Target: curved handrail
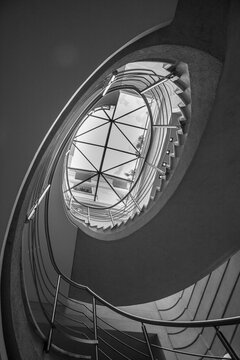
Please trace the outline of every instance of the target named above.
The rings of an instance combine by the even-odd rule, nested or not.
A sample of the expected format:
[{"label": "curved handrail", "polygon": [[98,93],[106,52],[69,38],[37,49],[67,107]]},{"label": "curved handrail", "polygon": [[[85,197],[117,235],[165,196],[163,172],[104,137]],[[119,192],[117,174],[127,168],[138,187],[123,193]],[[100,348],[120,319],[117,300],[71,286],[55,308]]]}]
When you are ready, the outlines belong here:
[{"label": "curved handrail", "polygon": [[48,208],[49,194],[47,194],[45,204],[45,228],[47,236],[47,243],[50,257],[54,268],[58,275],[69,284],[79,289],[87,291],[88,293],[105,306],[117,313],[127,318],[138,322],[156,326],[181,327],[188,327],[192,328],[205,327],[214,327],[237,324],[240,324],[240,316],[230,317],[222,319],[203,320],[185,321],[177,321],[155,320],[151,319],[137,316],[122,310],[113,305],[101,297],[97,294],[91,289],[87,286],[78,283],[74,281],[61,272],[57,265],[55,261],[50,242],[50,236],[47,223],[46,225],[48,214]]},{"label": "curved handrail", "polygon": [[[117,313],[127,318],[138,322],[156,326],[181,327],[188,327],[192,328],[205,327],[216,327],[236,324],[240,324],[240,316],[230,317],[222,319],[203,320],[185,321],[177,321],[155,320],[134,315],[120,309],[116,307],[101,297],[97,294],[91,289],[87,286],[78,283],[74,281],[61,272],[61,271],[56,264],[51,246],[49,230],[48,225],[48,209],[49,197],[50,195],[48,191],[45,198],[45,230],[47,242],[48,250],[52,265],[58,275],[70,285],[82,290],[86,291],[97,300],[102,304]],[[56,167],[68,139],[64,139],[56,152],[53,157],[49,168],[45,169],[45,174],[49,173],[48,174],[48,180],[44,179],[45,184],[51,185]]]},{"label": "curved handrail", "polygon": [[[48,191],[45,198],[45,206],[44,217],[46,237],[47,244],[51,263],[57,274],[65,281],[70,285],[85,291],[103,305],[116,313],[125,317],[131,320],[136,321],[141,324],[145,324],[157,326],[180,327],[187,327],[191,328],[202,327],[217,327],[226,325],[239,324],[240,322],[240,317],[231,317],[223,319],[219,319],[199,321],[175,321],[155,320],[137,316],[129,313],[118,308],[108,302],[93,291],[88,287],[84,285],[79,284],[63,274],[56,264],[54,256],[52,251],[50,238],[49,234],[48,223],[48,214],[50,195]],[[223,359],[219,356],[206,355],[194,353],[190,353],[186,351],[174,349],[171,349],[157,345],[151,344],[152,347],[155,347],[166,351],[173,352],[190,356],[202,356],[202,358]],[[53,177],[61,152],[59,153],[57,153],[52,162],[50,171],[45,169],[42,174],[48,173],[48,184],[51,184]],[[37,200],[41,192],[41,188],[45,180],[46,180],[44,175],[39,177],[42,179],[42,185],[41,187],[41,180],[34,197],[36,198],[32,199],[33,202]],[[100,347],[98,351],[102,351]],[[64,142],[62,146],[64,149]],[[35,223],[36,217],[34,221]]]}]

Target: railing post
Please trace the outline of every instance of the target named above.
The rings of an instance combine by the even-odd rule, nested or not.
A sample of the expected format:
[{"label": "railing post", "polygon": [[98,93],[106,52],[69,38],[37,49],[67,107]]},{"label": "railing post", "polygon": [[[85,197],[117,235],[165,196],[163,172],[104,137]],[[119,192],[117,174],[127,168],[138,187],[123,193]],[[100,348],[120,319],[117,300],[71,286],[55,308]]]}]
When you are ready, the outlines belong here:
[{"label": "railing post", "polygon": [[[92,303],[93,305],[93,318],[94,334],[94,339],[97,340],[98,340],[97,327],[97,317],[96,304],[96,300],[94,296],[93,297]],[[98,360],[98,344],[96,344],[95,347],[95,360]]]},{"label": "railing post", "polygon": [[109,208],[109,213],[112,224],[113,228],[115,226],[112,214],[110,209]]},{"label": "railing post", "polygon": [[151,344],[149,340],[149,338],[146,327],[143,322],[142,325],[142,329],[143,333],[148,349],[149,355],[151,360],[154,360],[153,352],[152,351]]},{"label": "railing post", "polygon": [[56,311],[58,297],[60,285],[61,277],[61,275],[58,275],[57,285],[55,295],[53,308],[51,320],[51,327],[49,332],[48,337],[46,348],[46,352],[49,352],[51,345],[52,341],[52,337],[53,333],[54,323]]},{"label": "railing post", "polygon": [[240,360],[238,356],[235,352],[230,344],[222,332],[216,327],[215,326],[216,333],[219,339],[225,348],[229,355],[230,355],[232,360]]}]

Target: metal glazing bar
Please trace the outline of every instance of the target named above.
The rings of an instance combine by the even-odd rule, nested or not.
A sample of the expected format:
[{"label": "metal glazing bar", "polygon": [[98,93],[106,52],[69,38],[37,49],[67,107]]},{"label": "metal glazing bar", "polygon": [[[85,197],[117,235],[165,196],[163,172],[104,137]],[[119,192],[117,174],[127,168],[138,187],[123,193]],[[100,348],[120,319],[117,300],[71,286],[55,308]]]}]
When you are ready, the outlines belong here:
[{"label": "metal glazing bar", "polygon": [[84,155],[84,153],[78,148],[74,142],[76,141],[73,141],[73,144],[81,154],[82,156],[83,154],[83,157],[92,165],[90,166],[94,166],[93,167],[97,172],[98,170],[94,165],[87,157],[88,156]]},{"label": "metal glazing bar", "polygon": [[[93,318],[94,334],[94,339],[97,340],[98,340],[97,327],[97,317],[96,300],[94,296],[93,297],[92,301],[93,311]],[[95,346],[95,360],[98,360],[98,342]]]},{"label": "metal glazing bar", "polygon": [[113,228],[115,225],[112,214],[110,209],[109,208],[109,213],[112,224]]},{"label": "metal glazing bar", "polygon": [[108,119],[104,119],[107,121],[105,123],[101,124],[90,129],[74,137],[74,139],[75,139],[92,131],[105,125],[108,124]]},{"label": "metal glazing bar", "polygon": [[113,120],[117,121],[122,118],[131,114],[134,112],[135,112],[147,106],[145,105],[147,104],[145,104],[141,106],[122,115],[118,117],[115,119]]},{"label": "metal glazing bar", "polygon": [[143,130],[147,130],[148,129],[140,126],[139,126],[126,123],[122,122],[117,120],[117,123],[123,125],[139,129]]},{"label": "metal glazing bar", "polygon": [[51,326],[48,337],[46,349],[46,352],[49,352],[51,346],[52,340],[53,330],[55,317],[57,305],[58,296],[59,292],[61,277],[61,275],[58,275],[57,285],[55,295],[53,308],[51,320]]},{"label": "metal glazing bar", "polygon": [[[103,174],[111,178],[122,180],[127,182],[131,184],[132,182],[133,184],[133,180],[130,180],[126,178],[110,174],[106,173],[106,171],[102,171],[102,175]],[[120,166],[122,165],[119,165],[116,167]],[[136,160],[135,158],[134,160]]]},{"label": "metal glazing bar", "polygon": [[149,354],[151,360],[154,360],[154,357],[151,346],[149,339],[149,338],[146,327],[143,322],[142,324],[142,329],[143,333],[147,346]]},{"label": "metal glazing bar", "polygon": [[97,115],[91,114],[90,116],[95,118],[103,120],[108,122],[109,120],[109,118],[107,118],[101,117]]},{"label": "metal glazing bar", "polygon": [[115,123],[114,122],[115,125],[122,134],[131,145],[134,149],[135,151],[139,152],[139,151],[134,145],[131,141],[121,129],[122,128],[118,128],[120,127]]},{"label": "metal glazing bar", "polygon": [[[117,103],[114,107],[113,114],[112,112],[111,120],[113,121],[117,107]],[[118,96],[118,98],[119,98],[119,97]]]},{"label": "metal glazing bar", "polygon": [[97,175],[97,173],[94,174],[90,176],[84,180],[76,184],[71,187],[67,188],[69,189],[64,190],[64,194],[65,193],[71,190],[85,182],[86,182]]},{"label": "metal glazing bar", "polygon": [[215,327],[216,333],[220,341],[225,348],[227,352],[228,352],[231,357],[232,360],[239,360],[239,358],[235,351],[234,351],[232,347],[224,335],[219,329],[218,327]]},{"label": "metal glazing bar", "polygon": [[112,120],[110,116],[108,114],[104,108],[103,111],[107,117],[109,119],[107,120]]},{"label": "metal glazing bar", "polygon": [[103,145],[92,143],[87,142],[83,141],[75,140],[73,141],[75,142],[88,145],[93,146],[99,147],[101,148],[108,149],[116,151],[123,153],[126,153],[127,154],[136,156],[136,154],[131,152],[126,151],[118,149],[111,147],[106,146],[108,147],[106,147]]},{"label": "metal glazing bar", "polygon": [[106,181],[113,191],[118,197],[122,202],[125,206],[125,203],[122,199],[121,197],[113,187],[111,184],[103,174],[102,175],[102,176],[104,179]]},{"label": "metal glazing bar", "polygon": [[88,222],[89,224],[91,219],[90,216],[90,208],[88,207],[87,209],[88,213],[87,217],[88,215]]},{"label": "metal glazing bar", "polygon": [[111,122],[110,122],[107,135],[106,138],[104,146],[104,148],[100,165],[98,172],[98,177],[96,187],[94,198],[94,201],[96,201],[98,188],[99,186],[100,177],[106,154],[107,148],[107,147],[109,140],[113,123]]},{"label": "metal glazing bar", "polygon": [[33,217],[37,208],[38,207],[45,196],[50,188],[51,185],[49,184],[43,192],[39,199],[38,200],[32,208],[27,216],[27,220],[31,220]]},{"label": "metal glazing bar", "polygon": [[136,207],[138,208],[139,212],[141,212],[141,209],[139,205],[133,197],[131,193],[129,193],[130,196]]},{"label": "metal glazing bar", "polygon": [[67,166],[67,169],[73,170],[86,172],[89,173],[95,173],[96,175],[96,172],[95,171],[82,168],[78,167],[77,169],[77,167]]}]

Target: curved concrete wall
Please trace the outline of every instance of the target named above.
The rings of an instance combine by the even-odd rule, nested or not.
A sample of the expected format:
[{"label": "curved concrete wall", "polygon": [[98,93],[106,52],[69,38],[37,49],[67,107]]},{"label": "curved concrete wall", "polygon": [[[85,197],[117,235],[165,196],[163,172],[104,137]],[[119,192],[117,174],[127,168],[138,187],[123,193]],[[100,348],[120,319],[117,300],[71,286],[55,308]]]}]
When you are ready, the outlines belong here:
[{"label": "curved concrete wall", "polygon": [[[208,53],[225,63],[213,106],[209,112],[205,131],[195,156],[184,178],[171,198],[157,216],[139,231],[124,239],[113,243],[102,243],[87,236],[79,231],[77,244],[84,252],[76,252],[80,264],[72,275],[83,283],[87,284],[110,301],[120,305],[141,303],[161,298],[186,287],[214,269],[219,264],[239,248],[239,198],[239,162],[236,155],[239,151],[238,130],[239,126],[239,102],[236,95],[239,87],[240,78],[234,70],[240,57],[238,46],[240,29],[236,14],[240,15],[239,2],[232,1],[232,11],[229,15],[229,1],[199,2],[194,8],[191,1],[182,1],[179,5],[174,21],[169,27],[159,30],[156,36],[159,43],[176,44],[195,47]],[[227,37],[227,24],[230,24]],[[200,87],[206,86],[200,83]]]},{"label": "curved concrete wall", "polygon": [[[240,30],[236,15],[240,13],[239,4],[233,0],[234,8],[230,20],[232,24],[229,34],[228,50],[221,79],[213,109],[196,155],[179,187],[158,216],[153,219],[151,223],[144,226],[142,233],[148,234],[139,242],[140,233],[136,232],[129,238],[113,243],[105,243],[100,250],[100,242],[85,237],[79,232],[78,239],[84,247],[84,273],[91,275],[96,284],[91,287],[95,290],[101,280],[102,287],[106,280],[110,288],[109,293],[104,293],[103,288],[99,290],[100,294],[116,303],[133,303],[146,301],[144,297],[155,299],[177,290],[176,286],[183,287],[187,283],[192,282],[198,278],[235,250],[238,246],[239,226],[237,213],[239,205],[235,197],[239,195],[239,168],[235,153],[239,151],[238,140],[235,135],[239,125],[238,120],[238,112],[239,108],[238,99],[235,93],[239,85],[239,79],[233,70],[239,62],[240,54],[235,45],[239,40]],[[206,51],[220,60],[224,60],[225,47],[223,42],[219,41],[219,32],[224,37],[226,30],[226,15],[228,8],[228,1],[212,2],[209,9],[204,1],[193,8],[191,2],[185,1],[180,4],[178,15],[173,25],[162,31],[156,32],[152,38],[148,37],[148,45],[155,42],[183,45],[193,47],[193,45],[202,51]],[[112,265],[122,262],[123,266],[117,269],[114,274]],[[184,14],[190,16],[190,21],[183,24]],[[121,283],[117,280],[125,273],[120,273],[122,269],[126,272]],[[213,18],[216,18],[215,24],[217,29],[212,28]],[[196,21],[196,31],[190,31]],[[159,237],[159,225],[163,235]],[[230,173],[231,177],[223,176]],[[111,262],[108,266],[109,258]],[[134,278],[129,277],[133,274]]]},{"label": "curved concrete wall", "polygon": [[[75,90],[102,61],[126,42],[160,23],[168,23],[173,17],[177,0],[160,2],[156,0],[148,1],[123,1],[112,5],[111,1],[105,0],[104,4],[98,1],[85,2],[60,0],[48,2],[26,0],[20,3],[13,1],[6,1],[1,4],[1,35],[0,40],[2,52],[1,61],[1,126],[0,141],[2,158],[1,187],[1,199],[2,211],[0,221],[0,241],[1,245],[12,205],[21,182],[34,153],[51,124],[62,107]],[[4,284],[9,288],[8,280],[3,284],[2,295],[6,301],[10,301],[11,295],[17,301],[12,302],[17,336],[23,343],[23,359],[43,357],[42,344],[36,344],[37,353],[30,351],[35,338],[25,316],[21,299],[19,272],[15,267],[16,273],[9,292],[4,292]],[[12,322],[12,310],[8,307],[9,318],[5,319],[9,326],[8,339],[12,338],[8,346],[13,352],[8,358],[19,359],[19,353],[14,353],[14,345]],[[0,358],[6,359],[3,339],[0,337]],[[12,266],[9,263],[12,258],[8,252],[8,269]],[[29,333],[29,339],[24,341],[23,334],[26,338]],[[20,259],[16,253],[16,259]],[[9,243],[7,248],[12,247]]]},{"label": "curved concrete wall", "polygon": [[[237,252],[232,258],[208,275],[189,288],[168,298],[162,299],[156,302],[160,318],[166,320],[195,320],[219,318],[231,316],[236,316],[239,312],[240,278],[240,252]],[[204,328],[206,329],[188,329],[184,328],[174,329],[167,328],[168,338],[172,347],[177,350],[193,351],[204,354],[210,349],[209,354],[223,356],[226,352],[216,335],[214,329]],[[240,354],[239,333],[239,326],[227,326],[220,329],[231,344],[237,354]],[[185,356],[178,355],[179,359],[185,359]]]}]

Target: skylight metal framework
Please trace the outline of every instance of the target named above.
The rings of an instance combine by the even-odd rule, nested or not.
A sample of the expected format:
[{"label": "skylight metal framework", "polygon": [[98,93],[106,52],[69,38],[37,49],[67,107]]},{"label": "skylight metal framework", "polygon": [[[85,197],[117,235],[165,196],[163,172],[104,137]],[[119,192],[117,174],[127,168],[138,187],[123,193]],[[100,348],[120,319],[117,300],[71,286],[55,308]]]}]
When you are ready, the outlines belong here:
[{"label": "skylight metal framework", "polygon": [[163,63],[153,62],[128,63],[108,76],[101,92],[93,100],[86,113],[78,119],[75,131],[69,143],[69,147],[66,153],[64,178],[63,183],[63,194],[69,214],[76,219],[89,225],[100,228],[115,227],[140,214],[153,198],[163,182],[166,181],[171,167],[171,161],[170,157],[174,156],[174,147],[177,143],[182,123],[185,119],[179,107],[178,113],[174,110],[181,101],[177,94],[182,91],[173,82],[177,78],[173,73],[166,70]]}]

